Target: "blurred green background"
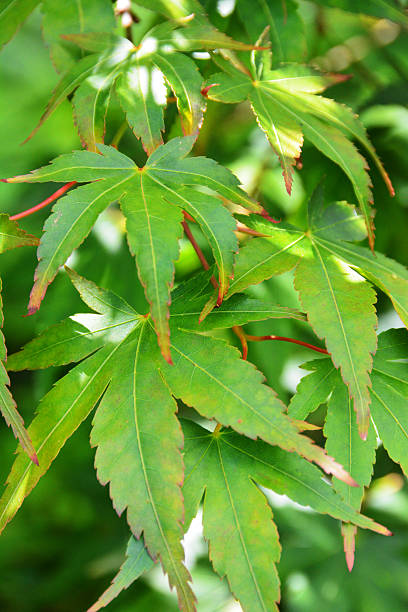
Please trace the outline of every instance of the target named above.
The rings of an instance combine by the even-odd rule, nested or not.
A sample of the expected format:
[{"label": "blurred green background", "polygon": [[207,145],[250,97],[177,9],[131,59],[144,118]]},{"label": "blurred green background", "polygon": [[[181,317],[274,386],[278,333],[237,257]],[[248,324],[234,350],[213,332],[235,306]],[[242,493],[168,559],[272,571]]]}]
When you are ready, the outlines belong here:
[{"label": "blurred green background", "polygon": [[[123,559],[128,533],[124,519],[119,519],[112,509],[106,488],[100,486],[93,471],[93,451],[89,445],[90,418],[65,446],[46,477],[42,479],[0,539],[0,611],[5,612],[68,612],[86,610],[106,587]],[[346,569],[338,523],[273,494],[270,498],[284,547],[279,570],[282,581],[282,611],[313,612],[317,609],[339,612],[400,612],[408,610],[408,489],[398,468],[379,447],[373,484],[365,500],[363,511],[389,527],[396,534],[391,539],[359,531],[355,567],[351,575]],[[354,78],[330,90],[328,94],[358,110],[393,181],[398,196],[391,200],[375,171],[373,176],[376,207],[377,249],[407,265],[408,261],[408,35],[401,25],[301,2],[308,42],[307,58],[327,70],[354,74]],[[64,103],[27,145],[19,146],[36,123],[58,78],[41,37],[41,14],[37,10],[0,55],[0,157],[2,177],[24,173],[48,162],[53,157],[80,147],[68,101]],[[210,103],[196,150],[230,167],[274,216],[299,223],[304,216],[307,199],[320,177],[325,176],[328,198],[353,200],[353,192],[342,172],[312,148],[304,147],[303,169],[296,172],[292,198],[285,193],[279,165],[246,105],[223,106]],[[50,288],[41,310],[33,317],[24,317],[35,264],[35,249],[18,249],[1,256],[0,270],[4,286],[5,333],[10,354],[44,328],[81,309],[81,303],[62,271]],[[69,262],[79,272],[122,295],[142,311],[146,306],[134,265],[123,238],[123,225],[119,211],[112,206],[99,220],[90,237]],[[187,537],[187,559],[193,574],[200,612],[241,610],[228,593],[227,585],[214,575],[207,560],[198,518]],[[249,355],[286,402],[302,374],[297,365],[314,356],[292,345],[257,343],[251,346]],[[158,567],[110,604],[111,612],[164,611],[178,610]],[[50,371],[12,375],[13,392],[19,408],[28,424],[40,399],[60,374],[61,367]],[[1,210],[13,215],[43,200],[56,188],[51,185],[8,185],[0,183]],[[251,292],[287,306],[298,305],[289,273],[253,288]],[[272,333],[312,340],[310,332],[303,324],[287,320],[251,325],[251,333]],[[226,14],[225,3],[208,0],[217,25],[243,39],[242,26],[234,13]],[[15,440],[4,424],[0,426],[1,448],[1,474],[4,483],[13,460]],[[198,268],[196,256],[186,241],[176,270],[178,281]],[[381,330],[401,325],[384,296],[378,302]],[[44,210],[21,221],[21,227],[39,236],[48,211]],[[128,131],[120,147],[138,162],[143,164],[143,150]],[[107,143],[122,121],[120,107],[114,103],[108,119]],[[170,134],[178,133],[173,106],[169,107],[166,118]],[[213,70],[208,60],[197,59],[204,76]],[[324,414],[324,406],[315,417],[318,423]]]}]

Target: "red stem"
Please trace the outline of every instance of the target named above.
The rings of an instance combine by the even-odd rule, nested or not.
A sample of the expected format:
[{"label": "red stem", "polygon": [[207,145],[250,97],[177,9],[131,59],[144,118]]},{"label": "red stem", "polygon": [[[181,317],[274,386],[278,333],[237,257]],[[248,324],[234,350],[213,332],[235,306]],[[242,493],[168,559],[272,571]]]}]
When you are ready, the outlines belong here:
[{"label": "red stem", "polygon": [[261,336],[254,336],[245,334],[246,339],[249,341],[260,341],[273,340],[284,341],[297,344],[315,351],[321,353],[329,355],[330,354],[327,350],[305,342],[295,339],[287,337],[271,335]]},{"label": "red stem", "polygon": [[244,331],[241,326],[234,326],[233,325],[232,330],[240,340],[242,349],[242,359],[245,360],[247,359],[248,351],[247,337]]},{"label": "red stem", "polygon": [[40,203],[33,207],[29,209],[15,215],[10,216],[10,220],[16,220],[30,215],[47,206],[60,197],[73,186],[76,184],[76,181],[73,181],[66,184],[50,196]]},{"label": "red stem", "polygon": [[[210,267],[201,249],[195,239],[186,221],[183,221],[182,224],[184,231],[186,235],[193,247],[199,259],[204,270],[208,270]],[[210,280],[214,288],[218,289],[218,283],[213,275]]]}]

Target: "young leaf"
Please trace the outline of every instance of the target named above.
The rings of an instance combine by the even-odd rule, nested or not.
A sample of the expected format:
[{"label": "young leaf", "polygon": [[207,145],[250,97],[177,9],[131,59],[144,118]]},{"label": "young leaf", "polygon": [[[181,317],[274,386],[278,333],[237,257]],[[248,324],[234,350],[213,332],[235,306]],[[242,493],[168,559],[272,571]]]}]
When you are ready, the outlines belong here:
[{"label": "young leaf", "polygon": [[392,186],[361,125],[348,109],[343,108],[333,100],[318,98],[314,95],[329,86],[344,79],[344,76],[325,75],[305,66],[290,65],[274,70],[269,70],[269,61],[252,68],[252,75],[247,75],[221,61],[217,61],[225,71],[223,75],[216,74],[211,76],[208,82],[207,97],[225,103],[235,102],[248,97],[261,129],[265,132],[281,163],[287,191],[291,193],[293,166],[300,155],[304,136],[309,140],[325,155],[340,166],[352,182],[357,199],[365,219],[371,248],[374,243],[374,231],[370,206],[372,199],[370,178],[366,171],[368,165],[346,136],[356,137],[374,158],[382,173],[392,194]]},{"label": "young leaf", "polygon": [[122,590],[126,589],[143,574],[149,570],[154,564],[144,545],[143,539],[137,540],[132,536],[128,543],[126,554],[126,559],[113,579],[111,584],[108,588],[88,610],[88,612],[96,612],[105,607],[119,595]]},{"label": "young leaf", "polygon": [[[47,13],[45,18],[46,34],[58,41],[56,57],[67,69],[56,89],[39,123],[29,137],[29,139],[65,98],[78,88],[73,98],[74,116],[82,142],[90,151],[97,151],[97,144],[103,143],[106,113],[109,105],[111,90],[115,88],[130,126],[149,154],[163,143],[162,136],[164,129],[163,110],[167,104],[168,84],[176,98],[184,135],[197,135],[203,119],[205,100],[201,94],[202,78],[194,62],[185,52],[200,49],[229,48],[248,49],[253,47],[236,42],[219,32],[206,21],[200,21],[197,16],[186,28],[173,22],[158,25],[145,34],[136,46],[127,39],[110,33],[111,27],[108,16],[101,22],[98,18],[88,29],[80,28],[75,20],[77,15],[73,7],[65,10],[71,14],[64,25],[63,40],[59,35],[62,26],[58,22],[64,18],[63,11],[53,9],[47,1]],[[72,63],[72,50],[77,53],[91,52],[92,54]],[[86,7],[86,14],[91,18],[98,0],[92,0]],[[99,27],[99,33],[93,33],[96,23]]]},{"label": "young leaf", "polygon": [[194,186],[205,186],[218,195],[254,210],[261,210],[238,186],[238,180],[226,169],[207,158],[185,158],[193,145],[193,137],[173,139],[150,156],[144,168],[139,169],[133,161],[112,147],[99,145],[101,154],[83,151],[61,156],[48,166],[26,175],[11,178],[8,182],[27,182],[66,181],[91,182],[72,191],[54,206],[52,215],[47,219],[38,252],[39,262],[35,275],[35,282],[30,298],[29,311],[33,312],[38,309],[48,286],[74,249],[86,238],[100,213],[112,202],[119,200],[127,221],[127,230],[130,249],[135,254],[140,278],[145,287],[146,297],[152,305],[152,312],[163,354],[170,361],[168,318],[169,291],[173,281],[174,269],[173,262],[178,258],[178,243],[182,230],[182,210],[186,209],[197,221],[210,241],[219,269],[221,300],[228,287],[228,280],[232,273],[233,253],[236,249],[235,225],[231,215],[223,206],[222,201],[199,193]]}]

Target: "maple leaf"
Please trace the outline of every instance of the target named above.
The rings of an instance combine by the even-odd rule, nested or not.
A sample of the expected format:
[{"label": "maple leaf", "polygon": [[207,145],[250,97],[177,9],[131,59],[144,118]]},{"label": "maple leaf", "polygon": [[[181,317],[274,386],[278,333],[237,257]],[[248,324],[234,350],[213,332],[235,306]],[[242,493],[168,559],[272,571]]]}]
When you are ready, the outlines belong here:
[{"label": "maple leaf", "polygon": [[[42,400],[38,413],[29,430],[41,440],[38,451],[42,459],[39,469],[29,472],[23,457],[19,456],[12,471],[13,489],[8,492],[12,503],[7,502],[2,515],[3,526],[49,466],[67,438],[89,413],[114,376],[117,391],[122,388],[124,373],[121,355],[128,355],[124,361],[132,363],[131,354],[142,362],[149,361],[142,369],[145,376],[157,376],[158,367],[172,393],[192,403],[204,415],[215,416],[219,422],[229,425],[246,435],[263,437],[270,442],[298,452],[315,461],[328,471],[348,480],[347,474],[307,438],[299,434],[302,424],[292,423],[283,412],[284,407],[269,388],[262,384],[261,375],[249,364],[240,360],[237,350],[216,339],[204,336],[188,328],[189,318],[183,321],[176,312],[174,324],[178,352],[183,348],[186,361],[179,359],[180,364],[167,368],[156,352],[152,339],[153,332],[149,319],[138,314],[120,298],[69,271],[71,278],[85,303],[98,313],[74,315],[62,323],[52,327],[26,345],[23,350],[11,356],[8,361],[9,370],[40,368],[80,361]],[[252,304],[245,295],[236,297],[236,304],[231,310],[226,303],[206,318],[206,330],[219,328],[218,312],[224,308],[225,324],[233,325],[244,321],[283,315],[283,311],[272,306],[259,313],[259,300],[251,301],[258,309],[255,313],[249,310],[244,319],[243,308]],[[186,378],[185,373],[194,358],[208,387],[206,407],[198,389],[195,398],[190,388],[183,389],[180,380]],[[212,375],[207,348],[211,345],[213,354],[220,354],[229,366],[222,381]],[[96,421],[96,438],[106,432],[98,423],[109,417],[110,391],[104,397]],[[245,394],[238,395],[239,387],[249,380],[254,382],[257,392],[251,396],[249,385]],[[25,481],[24,491],[15,486],[20,472],[24,473]],[[217,404],[217,397],[222,391],[225,396],[224,406]],[[139,340],[145,344],[145,350],[140,351]],[[158,392],[163,388],[156,379]],[[58,410],[52,408],[58,401]],[[239,297],[243,305],[239,309]]]},{"label": "maple leaf", "polygon": [[[24,421],[17,409],[16,404],[8,388],[10,381],[5,368],[4,363],[6,361],[7,353],[3,334],[1,330],[4,320],[2,306],[3,306],[1,294],[2,282],[0,277],[0,410],[8,426],[11,426],[14,434],[29,457],[34,463],[38,464],[36,452],[31,440],[24,426]],[[20,229],[15,221],[10,221],[9,217],[4,214],[0,214],[0,254],[7,250],[22,246],[32,246],[38,244],[38,239]]]},{"label": "maple leaf", "polygon": [[[279,580],[275,565],[280,556],[279,539],[272,512],[259,486],[267,487],[280,494],[285,494],[298,503],[310,506],[321,513],[327,513],[336,518],[351,520],[362,527],[377,530],[385,534],[389,532],[369,519],[360,515],[341,499],[322,479],[319,470],[294,454],[289,454],[276,447],[272,447],[261,441],[253,441],[227,430],[212,433],[194,423],[185,421],[183,427],[185,438],[185,450],[184,457],[186,469],[183,491],[186,507],[186,527],[194,516],[204,493],[203,518],[204,536],[209,542],[209,555],[215,569],[221,577],[226,576],[232,593],[240,602],[244,610],[277,610],[275,602],[279,600]],[[220,526],[220,515],[224,520]]]},{"label": "maple leaf", "polygon": [[[347,242],[363,239],[366,235],[362,218],[356,214],[355,209],[346,203],[340,202],[325,206],[322,189],[318,188],[309,204],[308,230],[304,231],[283,223],[273,228],[260,218],[240,217],[242,221],[255,230],[271,237],[253,238],[240,251],[228,295],[241,291],[250,285],[295,267],[295,286],[308,319],[318,336],[325,339],[327,349],[331,354],[334,364],[339,368],[353,398],[361,435],[365,436],[368,430],[370,397],[369,393],[372,356],[376,349],[376,318],[374,308],[375,295],[371,286],[362,277],[366,278],[375,284],[390,297],[398,313],[404,321],[408,323],[408,274],[405,268],[381,254],[373,254],[367,249]],[[316,296],[324,293],[327,297],[323,308]]]},{"label": "maple leaf", "polygon": [[206,157],[184,158],[193,146],[194,137],[174,138],[155,151],[148,159],[144,168],[137,167],[133,161],[112,147],[99,144],[100,154],[84,151],[63,155],[52,161],[50,165],[25,175],[14,177],[6,182],[91,181],[88,185],[80,186],[58,201],[46,222],[38,251],[39,264],[35,274],[35,282],[28,305],[30,314],[38,309],[48,286],[72,252],[86,238],[99,215],[109,204],[119,200],[126,219],[128,241],[131,252],[135,255],[140,278],[144,285],[164,357],[170,361],[168,317],[169,294],[174,274],[174,262],[178,257],[179,250],[178,241],[182,234],[183,209],[187,211],[198,223],[212,248],[219,274],[219,302],[227,291],[238,243],[235,235],[236,223],[219,198],[198,191],[196,187],[206,187],[217,195],[253,210],[263,210],[239,188],[239,182],[231,172]]},{"label": "maple leaf", "polygon": [[[267,52],[252,51],[253,60],[250,73],[242,72],[220,57],[215,60],[225,72],[215,74],[210,77],[206,90],[209,99],[227,103],[235,103],[249,99],[259,125],[266,134],[280,161],[287,191],[291,194],[293,167],[300,156],[304,137],[330,159],[339,165],[351,181],[366,224],[371,248],[374,244],[374,229],[370,205],[372,201],[371,184],[366,162],[349,139],[353,138],[366,148],[374,160],[392,195],[394,191],[387,175],[367,136],[365,129],[350,109],[330,99],[315,95],[336,83],[345,79],[344,75],[323,74],[312,68],[298,64],[284,65],[274,70],[270,69],[270,58]],[[259,42],[264,43],[264,37]]]},{"label": "maple leaf", "polygon": [[254,47],[233,40],[219,32],[214,28],[193,18],[186,27],[173,22],[162,23],[148,31],[136,45],[127,39],[111,33],[70,33],[68,28],[64,34],[64,40],[81,48],[83,52],[91,52],[72,65],[62,76],[37,126],[29,136],[28,141],[65,98],[76,90],[73,99],[74,116],[82,142],[89,150],[97,151],[97,143],[103,143],[105,130],[105,119],[112,91],[115,89],[129,124],[136,136],[141,139],[145,151],[149,154],[163,143],[162,134],[164,127],[163,111],[167,104],[168,88],[172,90],[176,99],[184,135],[197,134],[202,122],[206,99],[201,95],[202,79],[194,61],[185,53],[195,49],[212,49],[224,46],[228,48],[246,50]]},{"label": "maple leaf", "polygon": [[[122,299],[69,270],[71,279],[82,299],[95,313],[74,315],[68,320],[47,330],[9,358],[9,370],[29,369],[80,361],[41,400],[37,414],[28,430],[38,453],[40,467],[32,466],[22,453],[18,455],[7,481],[8,485],[0,504],[0,528],[4,527],[51,464],[66,441],[101,399],[93,420],[91,443],[97,447],[95,463],[101,484],[110,484],[110,493],[114,507],[119,514],[127,510],[127,519],[133,533],[138,539],[141,535],[152,559],[159,559],[178,593],[180,606],[184,610],[194,609],[194,598],[188,584],[190,577],[183,563],[182,534],[183,506],[180,486],[183,480],[182,434],[175,414],[177,410],[176,397],[193,406],[200,414],[251,438],[261,438],[269,443],[297,453],[321,466],[325,471],[353,484],[348,474],[309,438],[298,433],[306,424],[290,420],[274,392],[262,383],[262,376],[252,365],[240,359],[238,351],[223,342],[188,328],[193,321],[176,315],[172,323],[172,350],[176,357],[174,367],[161,360],[150,319],[140,315]],[[276,307],[261,309],[257,300],[250,301],[246,296],[235,296],[235,303],[222,305],[225,325],[273,316],[283,317],[283,310]],[[220,322],[217,310],[205,319],[206,330],[219,327]],[[181,299],[183,287],[178,289],[179,307],[183,302],[188,314],[191,303]],[[192,295],[191,283],[187,283],[186,293]],[[246,315],[242,312],[246,306],[250,308]],[[300,316],[289,311],[289,316]]]}]

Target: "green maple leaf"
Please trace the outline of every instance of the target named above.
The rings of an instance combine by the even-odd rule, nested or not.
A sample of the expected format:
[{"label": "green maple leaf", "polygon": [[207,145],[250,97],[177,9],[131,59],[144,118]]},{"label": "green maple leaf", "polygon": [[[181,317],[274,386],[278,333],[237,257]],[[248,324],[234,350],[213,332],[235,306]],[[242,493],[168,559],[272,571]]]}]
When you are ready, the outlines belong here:
[{"label": "green maple leaf", "polygon": [[[0,410],[8,426],[11,426],[14,434],[29,457],[34,463],[38,464],[36,452],[32,442],[24,426],[24,421],[17,409],[16,404],[8,388],[10,382],[5,367],[4,363],[7,357],[6,347],[3,334],[1,330],[4,320],[3,316],[1,291],[2,283],[0,277]],[[1,213],[0,218],[0,254],[9,249],[24,246],[32,246],[38,244],[38,239],[20,229],[15,221],[11,221],[7,215]]]},{"label": "green maple leaf", "polygon": [[73,100],[74,116],[82,142],[89,150],[97,151],[97,143],[103,143],[105,130],[105,119],[112,91],[115,89],[129,124],[136,136],[140,139],[148,155],[163,143],[162,134],[164,127],[163,111],[167,104],[169,87],[176,98],[184,135],[197,134],[202,122],[206,99],[201,95],[202,79],[194,61],[185,53],[195,49],[213,49],[221,46],[234,49],[249,49],[253,46],[234,41],[201,21],[196,17],[183,26],[173,22],[166,22],[154,27],[135,45],[127,39],[111,33],[80,33],[70,34],[68,29],[63,39],[90,53],[75,63],[61,78],[37,126],[27,139],[31,138],[43,123],[67,96],[76,90]]},{"label": "green maple leaf", "polygon": [[[343,468],[308,438],[298,432],[305,427],[304,423],[290,420],[273,390],[264,385],[261,374],[250,364],[241,360],[238,351],[224,342],[195,331],[195,323],[190,316],[180,320],[181,302],[187,315],[193,302],[182,300],[183,287],[178,288],[179,309],[172,324],[172,351],[176,358],[174,367],[161,360],[150,319],[140,315],[119,297],[70,271],[71,278],[82,299],[95,312],[76,315],[41,334],[8,360],[9,370],[29,369],[80,361],[43,398],[28,431],[38,451],[39,466],[33,466],[23,453],[19,453],[7,481],[8,485],[0,504],[0,529],[5,526],[58,454],[61,448],[102,397],[93,420],[91,443],[97,447],[95,463],[99,480],[104,484],[109,483],[113,505],[119,514],[125,511],[133,534],[138,538],[142,536],[151,558],[160,560],[171,584],[176,587],[181,609],[194,609],[194,598],[188,584],[190,577],[183,563],[182,535],[183,503],[180,486],[183,480],[182,435],[176,415],[177,410],[176,397],[193,406],[202,415],[232,428],[242,435],[262,439],[269,443],[297,453],[321,466],[325,471],[354,484]],[[219,310],[224,309],[224,326],[283,314],[283,310],[275,307],[261,309],[258,299],[251,302],[246,296],[235,296],[235,303],[222,305]],[[218,311],[209,314],[205,322],[207,335],[213,320],[215,330],[220,326]],[[192,294],[192,283],[186,283],[186,294]],[[289,311],[288,315],[299,317],[299,313]],[[209,295],[201,295],[201,301],[207,300]]]},{"label": "green maple leaf", "polygon": [[[98,444],[97,465],[101,457],[101,478],[105,481],[107,477],[104,470],[117,469],[103,454],[111,454],[116,433],[120,437],[128,434],[114,425],[114,415],[129,408],[127,401],[133,402],[130,390],[134,384],[126,375],[141,376],[152,381],[153,385],[140,386],[139,403],[157,400],[161,411],[177,410],[170,394],[191,403],[202,414],[232,427],[243,434],[263,438],[269,442],[300,453],[316,462],[329,472],[349,481],[348,475],[307,438],[298,433],[304,424],[290,421],[284,413],[284,406],[277,399],[273,391],[263,384],[261,375],[249,364],[240,360],[238,351],[223,342],[188,329],[188,316],[184,322],[176,315],[173,323],[177,354],[183,351],[183,360],[179,356],[177,365],[169,366],[161,360],[155,344],[153,329],[149,319],[137,313],[119,297],[70,272],[72,280],[85,303],[97,313],[74,315],[62,323],[47,330],[9,358],[7,367],[11,370],[29,369],[80,361],[43,399],[30,429],[38,447],[40,467],[33,471],[21,455],[17,458],[9,479],[9,486],[3,502],[1,523],[3,527],[16,511],[23,500],[47,469],[67,439],[90,412],[110,383],[95,417],[92,439]],[[276,306],[254,314],[250,309],[245,320],[237,302],[234,309],[228,312],[228,305],[223,306],[230,325],[246,321],[274,316]],[[208,388],[204,401],[199,379],[193,389],[184,382],[190,379],[192,362]],[[223,359],[225,365],[221,380],[212,373],[211,356]],[[206,318],[207,330],[220,325],[215,311]],[[158,419],[157,410],[142,410],[144,418]],[[171,433],[173,417],[165,417],[171,420],[166,425]],[[179,443],[177,430],[174,430],[173,442]],[[117,505],[122,508],[121,498],[122,491],[119,491]],[[243,306],[248,304],[248,297],[241,296]],[[164,395],[160,401],[154,397],[155,393]],[[116,409],[109,409],[110,404],[116,400]],[[223,404],[219,403],[220,394],[225,395]],[[112,419],[111,429],[104,423]]]},{"label": "green maple leaf", "polygon": [[183,422],[185,441],[184,457],[186,468],[183,490],[186,507],[186,525],[190,522],[197,510],[204,492],[203,520],[204,536],[209,542],[209,555],[217,574],[227,577],[231,591],[240,602],[244,610],[277,610],[275,602],[279,601],[279,580],[275,565],[280,556],[279,538],[271,509],[258,485],[269,488],[280,494],[284,494],[301,504],[310,506],[321,513],[327,513],[336,518],[353,521],[363,527],[388,533],[370,520],[360,515],[341,499],[322,479],[319,470],[296,455],[287,453],[276,447],[272,447],[261,441],[253,441],[227,430],[212,433],[191,422]]},{"label": "green maple leaf", "polygon": [[[297,64],[284,65],[274,70],[270,68],[270,53],[253,51],[251,70],[248,74],[239,70],[224,60],[216,59],[225,72],[215,74],[210,77],[206,90],[210,99],[226,103],[235,103],[249,99],[259,125],[267,136],[280,161],[287,191],[291,192],[293,168],[301,153],[304,137],[308,140],[325,155],[341,167],[353,185],[357,200],[365,220],[371,248],[374,243],[374,230],[370,205],[372,201],[371,184],[366,162],[349,139],[355,138],[370,153],[389,188],[390,192],[394,193],[389,179],[362,125],[350,109],[330,99],[315,95],[343,79],[343,75],[325,75],[312,68]],[[259,42],[264,43],[264,36]]]},{"label": "green maple leaf", "polygon": [[215,194],[253,210],[262,210],[238,187],[239,182],[229,171],[207,158],[185,158],[193,145],[193,137],[173,139],[155,151],[148,159],[144,168],[138,168],[133,161],[112,147],[99,144],[100,154],[83,151],[61,156],[45,167],[28,174],[11,178],[7,182],[92,181],[88,185],[80,186],[58,201],[46,222],[38,253],[39,263],[35,275],[35,283],[30,297],[29,312],[38,309],[48,286],[74,249],[78,247],[87,236],[100,213],[111,203],[119,200],[125,217],[130,250],[135,255],[140,278],[149,302],[163,354],[167,360],[171,360],[169,344],[168,309],[174,273],[174,262],[178,257],[179,250],[178,241],[182,234],[183,210],[187,211],[198,223],[211,246],[218,269],[219,284],[218,299],[219,304],[228,288],[238,244],[234,231],[236,227],[233,217],[218,198],[198,191],[196,187],[206,187]]},{"label": "green maple leaf", "polygon": [[[372,356],[376,348],[376,318],[373,306],[375,295],[370,285],[364,281],[362,276],[374,283],[389,296],[404,322],[408,324],[408,274],[404,267],[381,254],[373,254],[367,249],[348,242],[364,239],[365,233],[362,218],[347,203],[336,203],[325,206],[322,192],[319,188],[310,202],[308,227],[305,231],[283,224],[273,227],[259,219],[241,216],[241,220],[255,230],[270,237],[254,238],[241,249],[235,268],[234,279],[231,283],[228,296],[251,285],[295,267],[295,286],[298,291],[302,305],[317,335],[323,338],[335,364],[339,368],[353,398],[362,437],[368,432],[370,395],[369,393]],[[327,298],[323,303],[317,298],[324,294]],[[360,276],[354,275],[351,269],[357,271]]]}]

